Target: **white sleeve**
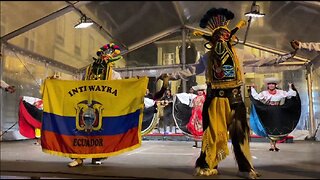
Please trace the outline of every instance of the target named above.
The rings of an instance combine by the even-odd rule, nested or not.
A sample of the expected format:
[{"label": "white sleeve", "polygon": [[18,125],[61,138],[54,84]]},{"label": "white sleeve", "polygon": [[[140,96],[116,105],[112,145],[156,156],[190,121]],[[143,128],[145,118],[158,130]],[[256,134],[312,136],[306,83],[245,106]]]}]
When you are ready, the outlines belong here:
[{"label": "white sleeve", "polygon": [[257,100],[261,100],[265,98],[263,94],[264,93],[260,93],[258,94],[255,89],[256,88],[251,87],[251,94],[253,98]]},{"label": "white sleeve", "polygon": [[122,79],[121,76],[121,74],[120,73],[113,70],[112,73],[112,77],[113,81],[115,79]]},{"label": "white sleeve", "polygon": [[1,85],[0,83],[1,88],[5,89],[6,88],[10,86],[5,82],[6,81],[1,80]]},{"label": "white sleeve", "polygon": [[283,91],[283,93],[282,94],[284,98],[288,97],[289,98],[297,95],[297,92],[295,91],[291,88],[290,87],[288,91]]},{"label": "white sleeve", "polygon": [[314,51],[312,50],[316,51],[320,51],[320,43],[318,42],[300,42],[299,44],[299,48],[302,49],[308,49],[310,51]]},{"label": "white sleeve", "polygon": [[291,97],[292,96],[296,96],[297,94],[298,93],[291,88],[288,89],[290,90],[286,93],[289,93],[286,95]]}]

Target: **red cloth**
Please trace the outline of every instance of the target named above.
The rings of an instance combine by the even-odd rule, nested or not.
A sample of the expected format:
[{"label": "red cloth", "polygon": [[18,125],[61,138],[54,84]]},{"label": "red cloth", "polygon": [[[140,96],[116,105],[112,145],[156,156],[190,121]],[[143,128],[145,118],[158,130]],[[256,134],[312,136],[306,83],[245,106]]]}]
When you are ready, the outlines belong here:
[{"label": "red cloth", "polygon": [[19,110],[19,130],[20,134],[28,138],[35,138],[35,129],[38,128],[40,129],[41,127],[41,122],[40,122],[30,115],[30,114],[27,109],[24,105],[22,98],[20,99]]},{"label": "red cloth", "polygon": [[189,132],[193,135],[195,139],[201,139],[201,138],[203,134],[202,114],[203,102],[204,104],[205,98],[205,94],[201,95],[199,95],[193,99],[193,103],[192,114],[190,118],[188,125],[187,123],[187,128]]}]

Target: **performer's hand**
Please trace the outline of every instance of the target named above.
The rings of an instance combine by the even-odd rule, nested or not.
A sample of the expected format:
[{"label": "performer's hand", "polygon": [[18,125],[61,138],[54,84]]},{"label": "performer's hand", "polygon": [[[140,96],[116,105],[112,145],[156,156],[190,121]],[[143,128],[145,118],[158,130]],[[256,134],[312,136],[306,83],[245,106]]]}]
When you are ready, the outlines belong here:
[{"label": "performer's hand", "polygon": [[46,78],[49,79],[59,79],[60,78],[59,75],[55,74]]},{"label": "performer's hand", "polygon": [[246,21],[244,20],[240,20],[236,26],[237,27],[240,29],[241,28],[246,25]]},{"label": "performer's hand", "polygon": [[165,74],[161,74],[158,78],[157,76],[156,81],[160,80],[164,80],[165,77],[169,75],[167,73],[163,73]]},{"label": "performer's hand", "polygon": [[200,31],[196,30],[193,32],[194,37],[195,36],[200,36],[204,35],[204,33]]},{"label": "performer's hand", "polygon": [[299,48],[300,42],[296,40],[292,40],[290,43],[292,48],[295,50],[298,50]]},{"label": "performer's hand", "polygon": [[177,80],[179,79],[175,79],[173,75],[165,73],[166,74],[162,74],[155,80],[158,81],[160,79],[164,81],[169,80],[167,81],[172,80]]},{"label": "performer's hand", "polygon": [[297,90],[293,83],[288,83],[289,89],[291,89],[295,91],[297,91]]},{"label": "performer's hand", "polygon": [[8,91],[10,93],[14,93],[15,91],[15,86],[7,86],[9,87],[5,88],[5,91]]}]

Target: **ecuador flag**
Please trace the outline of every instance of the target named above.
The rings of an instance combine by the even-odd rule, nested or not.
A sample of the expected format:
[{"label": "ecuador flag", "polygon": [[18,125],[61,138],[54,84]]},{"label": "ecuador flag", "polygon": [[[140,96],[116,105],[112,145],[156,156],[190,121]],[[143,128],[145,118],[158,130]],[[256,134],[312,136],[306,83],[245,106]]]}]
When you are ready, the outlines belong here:
[{"label": "ecuador flag", "polygon": [[50,79],[45,80],[43,92],[43,118],[41,132],[41,144],[43,152],[73,158],[100,158],[117,155],[137,148],[141,146],[141,126],[143,117],[144,97],[147,88],[148,80],[147,76],[142,78],[136,78],[117,80],[91,80],[81,81]]}]

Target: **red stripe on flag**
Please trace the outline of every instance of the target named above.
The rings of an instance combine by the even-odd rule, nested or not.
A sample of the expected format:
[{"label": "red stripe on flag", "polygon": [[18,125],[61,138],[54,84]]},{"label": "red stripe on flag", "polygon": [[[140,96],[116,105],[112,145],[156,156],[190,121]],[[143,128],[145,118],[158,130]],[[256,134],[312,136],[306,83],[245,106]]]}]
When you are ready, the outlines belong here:
[{"label": "red stripe on flag", "polygon": [[41,144],[42,148],[48,150],[61,153],[68,154],[83,154],[87,155],[92,154],[102,154],[120,151],[121,150],[139,144],[139,137],[138,128],[131,128],[128,132],[121,134],[117,135],[103,136],[72,136],[62,135],[48,131],[42,131]]}]

